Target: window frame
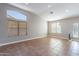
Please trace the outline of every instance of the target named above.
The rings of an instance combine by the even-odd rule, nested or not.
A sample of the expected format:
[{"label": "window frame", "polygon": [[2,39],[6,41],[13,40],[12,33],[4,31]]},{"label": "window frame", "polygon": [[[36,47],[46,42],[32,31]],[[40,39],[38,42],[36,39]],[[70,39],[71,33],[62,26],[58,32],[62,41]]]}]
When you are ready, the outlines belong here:
[{"label": "window frame", "polygon": [[[8,25],[8,37],[12,37],[12,36],[24,36],[24,35],[27,35],[27,18],[26,18],[26,21],[23,20],[24,21],[17,19],[7,14],[7,25]],[[17,24],[15,27],[18,27],[16,28],[17,35],[9,34],[9,30],[12,30],[15,29],[15,28],[13,28],[14,25],[9,25],[9,21],[11,21],[12,22],[13,21],[13,22],[16,22]],[[24,23],[25,24],[25,28],[20,28],[20,23]],[[22,31],[22,30],[25,32],[23,34],[20,34],[20,31]],[[11,26],[11,28],[9,26]],[[21,26],[22,27],[22,25]],[[17,11],[18,12],[18,11]],[[22,13],[21,14],[22,14]],[[23,14],[24,15],[24,14]],[[12,28],[13,28],[13,29]],[[15,31],[14,32],[15,32]],[[25,34],[24,34],[25,33]]]}]

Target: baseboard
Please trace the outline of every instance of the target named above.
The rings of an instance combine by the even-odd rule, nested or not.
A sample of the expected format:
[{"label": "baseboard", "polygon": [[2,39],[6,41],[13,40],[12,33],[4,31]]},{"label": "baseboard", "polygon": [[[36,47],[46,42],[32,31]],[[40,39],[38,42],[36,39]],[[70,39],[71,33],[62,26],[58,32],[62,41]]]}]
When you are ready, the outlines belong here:
[{"label": "baseboard", "polygon": [[47,36],[39,36],[41,37],[36,37],[27,39],[16,41],[8,43],[2,44],[0,44],[0,46],[3,46],[12,44],[19,43],[25,41],[36,39],[45,37]]}]

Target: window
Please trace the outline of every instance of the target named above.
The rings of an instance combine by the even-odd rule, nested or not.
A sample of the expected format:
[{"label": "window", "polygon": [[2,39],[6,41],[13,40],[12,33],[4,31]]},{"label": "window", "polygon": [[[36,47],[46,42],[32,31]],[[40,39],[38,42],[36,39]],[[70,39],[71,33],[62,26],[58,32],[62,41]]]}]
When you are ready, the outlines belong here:
[{"label": "window", "polygon": [[19,21],[26,21],[27,19],[27,17],[21,13],[16,11],[11,10],[7,10],[7,17],[11,17],[10,16],[14,18]]},{"label": "window", "polygon": [[8,36],[13,36],[26,35],[27,33],[27,24],[26,19],[27,21],[26,17],[27,18],[26,16],[16,11],[8,10],[7,13],[7,17],[8,23],[7,21],[8,25]]},{"label": "window", "polygon": [[61,27],[59,22],[56,22],[52,23],[52,33],[61,33]]},{"label": "window", "polygon": [[27,30],[26,24],[27,26],[26,22],[24,22],[20,21],[19,24],[19,35],[26,35],[27,33],[26,28]]},{"label": "window", "polygon": [[53,23],[52,26],[52,32],[54,33],[58,32],[56,30],[57,28],[56,23]]},{"label": "window", "polygon": [[17,36],[18,35],[17,31],[18,33],[18,25],[17,21],[11,20],[8,18],[8,36]]},{"label": "window", "polygon": [[57,22],[57,33],[61,33],[61,27],[59,22]]},{"label": "window", "polygon": [[79,24],[78,23],[74,23],[73,26],[73,37],[78,38],[78,34],[79,36],[78,32],[79,28]]}]

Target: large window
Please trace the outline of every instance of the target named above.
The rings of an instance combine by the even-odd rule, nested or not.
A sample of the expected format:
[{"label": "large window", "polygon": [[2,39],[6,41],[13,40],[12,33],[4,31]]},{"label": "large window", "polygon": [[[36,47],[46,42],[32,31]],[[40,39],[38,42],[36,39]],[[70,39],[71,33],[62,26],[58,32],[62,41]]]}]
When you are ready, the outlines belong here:
[{"label": "large window", "polygon": [[9,10],[7,10],[7,17],[11,16],[12,17],[19,21],[26,21],[27,19],[27,17],[23,14],[17,11]]},{"label": "large window", "polygon": [[61,33],[61,27],[59,22],[56,22],[52,23],[52,33]]},{"label": "large window", "polygon": [[51,29],[53,33],[56,33],[57,31],[57,25],[58,24],[54,23],[53,22],[52,27]]},{"label": "large window", "polygon": [[57,22],[57,33],[61,33],[61,26],[59,22]]},{"label": "large window", "polygon": [[79,24],[78,23],[74,23],[73,26],[73,37],[78,38],[79,32],[78,34],[79,30]]},{"label": "large window", "polygon": [[7,17],[8,23],[7,21],[8,25],[8,36],[15,36],[26,35],[27,33],[27,21],[26,23],[27,17],[25,15],[16,11],[8,10],[7,13]]},{"label": "large window", "polygon": [[8,36],[17,36],[18,34],[18,25],[17,21],[13,20],[12,20],[9,18],[7,18],[8,20],[7,24],[8,22]]}]

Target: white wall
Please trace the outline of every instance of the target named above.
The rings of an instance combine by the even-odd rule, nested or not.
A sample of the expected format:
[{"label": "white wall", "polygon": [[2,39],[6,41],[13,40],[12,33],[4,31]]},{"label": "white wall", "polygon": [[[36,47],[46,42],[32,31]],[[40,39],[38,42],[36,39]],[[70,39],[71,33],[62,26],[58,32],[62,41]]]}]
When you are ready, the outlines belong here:
[{"label": "white wall", "polygon": [[[23,40],[27,39],[25,40],[37,37],[41,37],[46,36],[47,32],[47,24],[46,20],[43,19],[37,15],[33,13],[26,11],[20,9],[10,5],[6,4],[0,4],[0,44],[3,44],[17,41],[22,40]],[[18,11],[26,15],[28,19],[27,20],[27,36],[22,36],[12,37],[8,37],[8,33],[7,30],[8,32],[7,28],[7,24],[6,11],[8,10],[13,10]]]},{"label": "white wall", "polygon": [[6,29],[7,31],[6,20],[5,16],[6,18],[6,13],[5,9],[1,3],[0,6],[0,43],[2,43],[8,39],[4,39],[7,38],[7,32]]}]

